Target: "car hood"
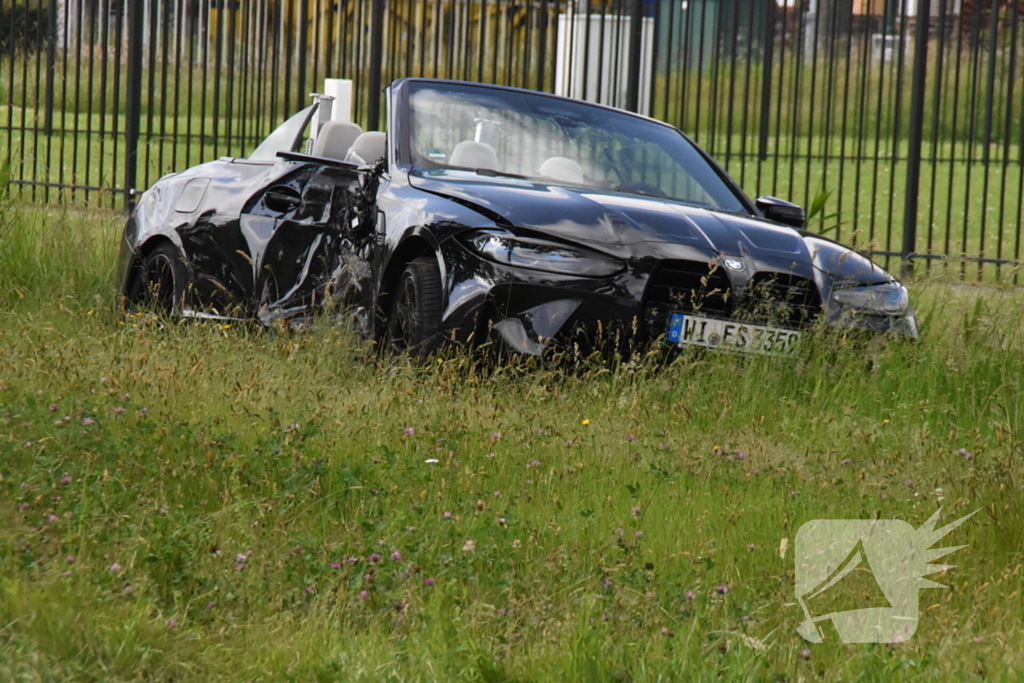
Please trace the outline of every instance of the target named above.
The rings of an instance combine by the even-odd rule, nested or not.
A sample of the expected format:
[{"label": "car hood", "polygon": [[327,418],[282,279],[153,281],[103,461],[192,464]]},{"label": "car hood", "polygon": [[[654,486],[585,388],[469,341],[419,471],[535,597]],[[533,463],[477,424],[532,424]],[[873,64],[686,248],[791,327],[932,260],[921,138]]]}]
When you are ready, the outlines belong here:
[{"label": "car hood", "polygon": [[869,260],[841,245],[757,218],[706,209],[669,200],[592,189],[570,188],[534,181],[473,176],[456,180],[428,172],[415,172],[410,177],[411,184],[419,189],[466,203],[515,227],[539,231],[559,238],[611,249],[646,243],[670,258],[670,245],[685,246],[707,254],[744,256],[762,262],[819,268],[840,279],[868,284],[890,280],[891,276]]}]

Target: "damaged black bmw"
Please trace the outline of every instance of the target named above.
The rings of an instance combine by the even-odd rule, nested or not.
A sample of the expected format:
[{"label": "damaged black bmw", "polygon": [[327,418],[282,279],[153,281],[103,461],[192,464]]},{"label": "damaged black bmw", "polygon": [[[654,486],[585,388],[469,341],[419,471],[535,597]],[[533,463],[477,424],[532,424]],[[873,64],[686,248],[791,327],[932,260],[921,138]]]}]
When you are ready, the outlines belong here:
[{"label": "damaged black bmw", "polygon": [[553,95],[505,87],[430,79],[401,79],[387,88],[387,132],[363,131],[355,124],[331,119],[322,100],[287,120],[247,158],[224,158],[164,177],[143,194],[126,224],[119,257],[118,277],[128,308],[153,307],[184,317],[258,320],[267,325],[304,323],[326,306],[350,312],[360,332],[397,352],[429,353],[445,343],[494,344],[524,355],[541,355],[549,348],[613,338],[620,344],[660,342],[754,353],[792,354],[811,325],[828,325],[917,338],[917,325],[904,285],[862,255],[836,242],[805,230],[803,208],[768,196],[752,202],[713,159],[675,127],[624,111]]}]

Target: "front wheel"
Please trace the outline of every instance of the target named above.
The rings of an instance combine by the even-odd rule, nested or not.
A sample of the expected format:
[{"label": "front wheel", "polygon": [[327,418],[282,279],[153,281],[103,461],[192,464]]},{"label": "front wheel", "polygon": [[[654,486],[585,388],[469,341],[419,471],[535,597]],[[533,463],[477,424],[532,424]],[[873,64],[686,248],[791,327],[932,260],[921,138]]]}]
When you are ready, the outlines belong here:
[{"label": "front wheel", "polygon": [[187,270],[176,248],[172,244],[164,243],[152,250],[143,260],[127,294],[127,306],[129,311],[145,309],[162,314],[168,314],[180,311],[183,303],[187,278]]},{"label": "front wheel", "polygon": [[387,347],[394,353],[424,357],[440,348],[441,341],[439,333],[443,308],[443,297],[441,277],[436,261],[432,258],[418,258],[410,263],[399,277],[387,321]]}]

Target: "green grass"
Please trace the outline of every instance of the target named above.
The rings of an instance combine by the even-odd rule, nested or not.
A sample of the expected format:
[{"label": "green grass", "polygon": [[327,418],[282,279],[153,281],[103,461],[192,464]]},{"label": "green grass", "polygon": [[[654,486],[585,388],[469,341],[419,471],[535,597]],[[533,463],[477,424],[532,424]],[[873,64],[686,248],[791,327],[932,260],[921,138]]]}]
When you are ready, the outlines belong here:
[{"label": "green grass", "polygon": [[[508,366],[485,374],[463,357],[446,358],[425,371],[373,358],[349,331],[326,326],[288,336],[239,325],[187,324],[165,327],[122,319],[111,280],[120,215],[18,205],[5,216],[0,251],[0,498],[0,676],[4,680],[475,680],[840,679],[892,680],[1015,679],[1024,666],[1021,604],[1024,514],[1024,294],[1017,288],[956,285],[932,278],[911,284],[923,331],[916,345],[818,335],[797,358],[787,360],[716,355],[680,359],[668,368],[584,365],[578,371]],[[793,606],[793,548],[781,559],[778,547],[807,521],[822,518],[899,518],[919,527],[942,504],[944,522],[980,508],[944,545],[969,544],[936,579],[952,588],[923,590],[919,632],[903,645],[809,645],[796,634],[800,611]]]}]

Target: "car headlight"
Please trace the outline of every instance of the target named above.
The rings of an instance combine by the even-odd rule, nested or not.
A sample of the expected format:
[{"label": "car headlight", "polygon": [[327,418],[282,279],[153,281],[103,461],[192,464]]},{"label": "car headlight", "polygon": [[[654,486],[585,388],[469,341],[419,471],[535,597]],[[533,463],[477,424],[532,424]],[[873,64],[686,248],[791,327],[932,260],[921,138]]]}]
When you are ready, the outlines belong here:
[{"label": "car headlight", "polygon": [[468,240],[468,245],[481,256],[495,262],[517,267],[548,272],[586,277],[607,277],[624,270],[624,264],[617,259],[590,250],[531,237],[517,236],[505,231],[481,231],[473,234]]},{"label": "car headlight", "polygon": [[909,307],[909,299],[907,290],[904,286],[896,282],[865,286],[859,286],[834,290],[832,294],[833,300],[844,308],[866,314],[884,316],[900,316],[905,314]]}]

